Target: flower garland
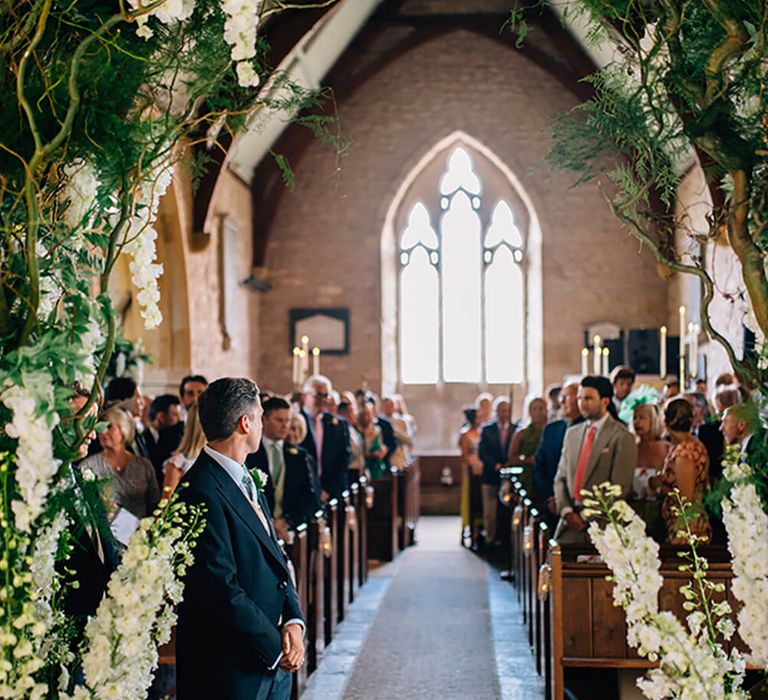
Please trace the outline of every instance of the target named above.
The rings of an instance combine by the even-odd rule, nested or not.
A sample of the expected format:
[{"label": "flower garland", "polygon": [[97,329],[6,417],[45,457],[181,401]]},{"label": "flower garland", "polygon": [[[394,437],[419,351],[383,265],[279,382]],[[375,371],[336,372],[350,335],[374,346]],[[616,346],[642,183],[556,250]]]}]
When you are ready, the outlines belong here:
[{"label": "flower garland", "polygon": [[[627,638],[630,645],[638,648],[639,654],[659,663],[659,667],[651,670],[637,684],[646,697],[653,699],[676,698],[691,700],[718,698],[733,700],[748,697],[740,688],[746,663],[735,648],[728,656],[715,638],[718,631],[727,639],[734,632],[727,617],[730,610],[726,602],[713,604],[709,597],[712,592],[721,592],[721,585],[705,581],[706,562],[696,554],[697,539],[685,525],[683,533],[692,549],[691,563],[680,568],[692,572],[693,582],[680,589],[687,600],[683,607],[691,613],[686,617],[690,633],[672,613],[659,611],[658,594],[662,584],[658,544],[646,535],[644,521],[621,498],[621,487],[606,482],[585,494],[586,518],[604,517],[609,523],[604,527],[594,521],[589,526],[589,536],[611,572],[610,578],[615,584],[613,592],[614,604],[625,609],[628,629]],[[680,514],[684,523],[686,512],[682,502]]]},{"label": "flower garland", "polygon": [[724,459],[724,476],[735,483],[728,497],[722,501],[724,523],[728,534],[728,545],[732,558],[732,564],[735,577],[732,584],[733,595],[743,604],[737,615],[740,636],[750,649],[749,662],[768,670],[768,517],[754,485],[746,480],[751,476],[751,470],[737,446],[727,450]]},{"label": "flower garland", "polygon": [[[4,425],[7,436],[19,440],[16,456],[16,479],[22,499],[13,501],[11,505],[15,518],[15,525],[21,532],[29,532],[35,519],[42,513],[48,494],[50,482],[58,468],[58,462],[54,459],[52,430],[59,423],[59,415],[53,411],[46,412],[48,407],[53,405],[53,386],[49,374],[41,372],[26,378],[25,386],[36,386],[38,397],[25,387],[6,380],[6,388],[0,395],[0,401],[13,411],[13,421]],[[44,398],[43,406],[38,406],[37,398]]]},{"label": "flower garland", "polygon": [[69,698],[76,700],[92,699],[141,700],[151,684],[158,659],[157,646],[168,641],[176,618],[174,607],[181,601],[183,590],[181,578],[193,561],[192,550],[195,539],[203,529],[202,510],[176,501],[164,499],[153,516],[142,520],[139,528],[130,540],[120,565],[109,581],[108,594],[102,601],[94,617],[89,620],[85,632],[89,648],[82,659],[86,685],[77,688]]}]

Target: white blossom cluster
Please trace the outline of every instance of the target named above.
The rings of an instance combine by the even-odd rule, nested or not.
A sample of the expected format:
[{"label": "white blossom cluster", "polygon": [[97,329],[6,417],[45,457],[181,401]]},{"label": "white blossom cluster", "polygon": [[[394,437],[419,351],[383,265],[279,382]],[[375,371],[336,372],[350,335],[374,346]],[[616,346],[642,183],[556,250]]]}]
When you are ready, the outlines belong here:
[{"label": "white blossom cluster", "polygon": [[[637,684],[645,696],[654,700],[673,698],[688,700],[708,700],[715,697],[731,700],[748,697],[739,687],[744,671],[744,661],[735,649],[728,657],[721,646],[710,644],[703,624],[704,614],[695,610],[687,618],[690,634],[672,613],[659,611],[658,596],[662,583],[658,544],[646,535],[644,522],[620,497],[621,487],[606,483],[596,487],[601,499],[585,498],[584,502],[591,514],[609,517],[610,523],[603,528],[595,521],[589,525],[589,536],[612,574],[614,604],[623,607],[626,613],[628,643],[650,660],[659,662],[659,668],[653,669]],[[602,504],[610,503],[610,507],[603,512],[599,500]],[[718,611],[725,615],[727,609]]]},{"label": "white blossom cluster", "polygon": [[726,468],[724,472],[729,480],[736,472],[741,478],[734,485],[728,498],[723,500],[723,519],[728,535],[728,545],[735,577],[732,583],[733,595],[743,604],[737,615],[740,636],[750,649],[750,661],[757,666],[768,669],[768,518],[754,485],[744,480],[749,476],[749,467],[740,454],[736,459],[726,454]]},{"label": "white blossom cluster", "polygon": [[98,320],[94,318],[93,311],[97,310],[97,306],[91,309],[91,314],[86,328],[86,332],[80,337],[80,349],[82,369],[77,369],[75,375],[76,380],[81,383],[84,387],[90,387],[93,383],[97,370],[96,362],[97,356],[97,352],[104,346],[105,340],[101,327]]},{"label": "white blossom cluster", "polygon": [[246,87],[256,87],[260,81],[260,77],[253,67],[252,60],[256,54],[256,41],[257,29],[259,24],[262,0],[220,0],[221,7],[226,16],[224,38],[231,48],[231,58],[235,62],[239,85]]},{"label": "white blossom cluster", "polygon": [[[16,479],[22,499],[13,501],[11,505],[15,518],[15,525],[21,532],[29,532],[34,521],[43,511],[48,494],[51,480],[58,469],[58,464],[54,458],[52,430],[59,421],[59,415],[50,410],[45,416],[38,415],[36,397],[24,387],[7,381],[6,387],[0,395],[0,401],[13,411],[13,421],[5,425],[6,435],[19,441],[16,456]],[[53,387],[48,373],[39,373],[32,382],[49,397],[53,397]]]},{"label": "white blossom cluster", "polygon": [[[151,38],[154,34],[148,24],[149,17],[154,17],[162,23],[166,25],[171,25],[188,19],[193,13],[195,6],[195,0],[166,0],[163,2],[155,3],[155,6],[150,10],[138,16],[136,22],[138,27],[137,34],[146,39]],[[144,9],[148,3],[142,0],[129,0],[130,7],[134,10]]]},{"label": "white blossom cluster", "polygon": [[156,262],[156,246],[157,232],[154,227],[160,200],[167,190],[172,180],[173,166],[165,161],[153,169],[137,188],[131,220],[125,239],[127,243],[125,249],[132,259],[129,266],[132,274],[132,281],[138,290],[137,298],[147,330],[156,327],[163,321],[158,304],[160,298],[158,280],[163,271],[163,266]]},{"label": "white blossom cluster", "polygon": [[102,601],[95,616],[90,619],[86,628],[88,647],[83,657],[83,669],[87,686],[77,688],[71,698],[78,700],[97,698],[104,700],[141,700],[151,684],[158,658],[157,645],[168,641],[176,618],[173,607],[181,601],[183,588],[180,578],[192,561],[190,543],[184,539],[179,519],[166,520],[159,516],[154,518],[145,518],[131,539],[120,566],[108,582],[108,594]]},{"label": "white blossom cluster", "polygon": [[88,161],[78,160],[64,167],[64,175],[67,183],[64,192],[64,199],[69,203],[64,213],[64,219],[68,226],[75,228],[83,226],[89,227],[100,183],[96,169],[92,163]]}]

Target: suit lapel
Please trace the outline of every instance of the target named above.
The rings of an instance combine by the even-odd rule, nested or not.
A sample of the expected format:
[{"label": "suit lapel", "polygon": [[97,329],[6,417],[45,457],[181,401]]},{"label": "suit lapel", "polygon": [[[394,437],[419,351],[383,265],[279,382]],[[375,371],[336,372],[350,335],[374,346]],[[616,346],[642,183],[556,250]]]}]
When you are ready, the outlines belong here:
[{"label": "suit lapel", "polygon": [[[228,474],[214,462],[212,466],[212,471],[222,494],[233,509],[265,547],[280,564],[284,568],[286,568],[285,560],[271,532],[266,532],[258,517],[242,491],[237,487]],[[269,524],[268,509],[264,510],[266,505],[263,494],[259,492],[260,503]]]}]

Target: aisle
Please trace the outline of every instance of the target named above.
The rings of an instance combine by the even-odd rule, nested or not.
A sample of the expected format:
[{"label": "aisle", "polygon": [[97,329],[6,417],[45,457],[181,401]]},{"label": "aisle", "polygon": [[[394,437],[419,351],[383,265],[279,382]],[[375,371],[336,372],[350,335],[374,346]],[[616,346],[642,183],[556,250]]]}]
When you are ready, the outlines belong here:
[{"label": "aisle", "polygon": [[[543,697],[511,587],[498,579],[497,573],[478,557],[458,545],[458,518],[425,517],[420,520],[417,535],[418,544],[401,555],[396,561],[377,571],[370,582],[380,591],[376,606],[366,605],[369,617],[365,636],[353,644],[340,640],[340,650],[324,661],[314,685],[304,696],[307,700],[329,700],[340,697],[346,700],[380,700],[430,698],[532,700]],[[359,611],[353,624],[358,636],[363,611]]]}]

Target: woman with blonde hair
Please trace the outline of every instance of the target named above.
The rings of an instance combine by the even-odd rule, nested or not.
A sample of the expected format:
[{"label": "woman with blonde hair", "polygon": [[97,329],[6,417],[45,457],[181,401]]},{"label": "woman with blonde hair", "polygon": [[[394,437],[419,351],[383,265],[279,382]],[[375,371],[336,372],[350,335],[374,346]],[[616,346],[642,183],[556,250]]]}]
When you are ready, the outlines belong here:
[{"label": "woman with blonde hair", "polygon": [[198,406],[194,403],[187,411],[187,419],[181,441],[178,448],[162,465],[164,477],[162,490],[164,498],[169,498],[174,491],[182,477],[196,461],[206,442],[206,438],[201,425],[198,414]]},{"label": "woman with blonde hair", "polygon": [[128,447],[135,439],[135,429],[133,416],[117,406],[112,406],[103,411],[99,420],[108,423],[107,428],[97,436],[103,451],[84,459],[80,464],[81,471],[89,469],[99,478],[106,478],[109,482],[105,497],[112,502],[108,504],[108,514],[111,520],[121,508],[140,519],[150,515],[160,500],[159,489],[153,466],[150,461],[129,451]]}]

